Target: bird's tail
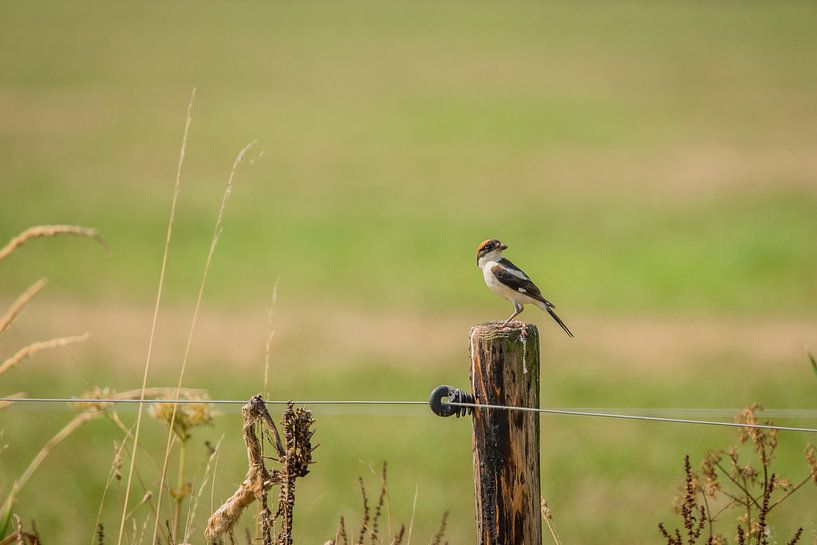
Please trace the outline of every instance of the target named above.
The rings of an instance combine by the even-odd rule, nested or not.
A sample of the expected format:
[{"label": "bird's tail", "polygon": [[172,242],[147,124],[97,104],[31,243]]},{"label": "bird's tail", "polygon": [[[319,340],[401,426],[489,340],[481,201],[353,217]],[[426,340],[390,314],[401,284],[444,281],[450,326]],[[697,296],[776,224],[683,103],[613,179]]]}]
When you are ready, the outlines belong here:
[{"label": "bird's tail", "polygon": [[550,315],[559,325],[566,333],[569,337],[573,338],[574,336],[570,330],[562,320],[558,316],[553,309],[554,305],[548,301],[542,302],[537,302],[537,306],[538,306],[543,310],[549,313]]}]

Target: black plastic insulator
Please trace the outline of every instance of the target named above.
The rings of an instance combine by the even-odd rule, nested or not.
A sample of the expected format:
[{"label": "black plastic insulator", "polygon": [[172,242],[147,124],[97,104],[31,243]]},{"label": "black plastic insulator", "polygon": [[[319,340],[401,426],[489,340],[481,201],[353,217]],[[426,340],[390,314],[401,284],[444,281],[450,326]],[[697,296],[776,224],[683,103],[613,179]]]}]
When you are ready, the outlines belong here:
[{"label": "black plastic insulator", "polygon": [[[435,388],[431,393],[429,400],[429,405],[432,411],[439,416],[444,417],[449,417],[455,415],[458,417],[467,415],[473,413],[473,408],[469,407],[453,405],[450,403],[474,403],[474,395],[448,385],[442,385]],[[447,399],[447,401],[442,400]]]}]

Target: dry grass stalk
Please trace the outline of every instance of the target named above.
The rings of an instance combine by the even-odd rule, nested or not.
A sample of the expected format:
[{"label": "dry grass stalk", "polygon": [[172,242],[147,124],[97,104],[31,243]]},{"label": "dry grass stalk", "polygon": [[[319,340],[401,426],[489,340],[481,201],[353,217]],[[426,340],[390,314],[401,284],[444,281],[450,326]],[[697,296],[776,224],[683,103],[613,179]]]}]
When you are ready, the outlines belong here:
[{"label": "dry grass stalk", "polygon": [[[443,540],[444,536],[447,526],[447,520],[449,515],[449,511],[445,511],[442,518],[440,526],[431,543],[431,545],[443,545]],[[447,541],[444,543],[447,545]]]},{"label": "dry grass stalk", "polygon": [[24,527],[22,521],[18,515],[14,514],[15,527],[13,532],[4,539],[0,541],[0,545],[10,545],[15,542],[18,545],[41,545],[41,541],[34,522],[32,519],[31,524],[31,531],[27,532]]},{"label": "dry grass stalk", "polygon": [[242,408],[243,428],[243,434],[247,450],[249,468],[245,478],[233,495],[220,507],[209,518],[205,532],[206,543],[221,543],[223,538],[233,530],[244,510],[254,501],[261,501],[263,491],[268,489],[281,479],[278,475],[269,473],[264,464],[263,454],[261,441],[256,432],[256,425],[259,421],[272,422],[271,418],[260,396],[255,396]]},{"label": "dry grass stalk", "polygon": [[35,238],[59,236],[60,235],[70,235],[88,238],[95,240],[106,248],[106,244],[104,240],[95,229],[72,225],[41,225],[28,228],[20,234],[10,240],[4,247],[0,249],[0,262],[7,257],[18,248],[30,240]]},{"label": "dry grass stalk", "polygon": [[4,361],[0,366],[0,374],[2,374],[15,366],[25,359],[41,351],[49,349],[64,347],[74,343],[83,342],[90,338],[90,333],[86,333],[82,335],[67,337],[56,338],[45,341],[40,341],[32,343],[24,347],[12,356]]},{"label": "dry grass stalk", "polygon": [[28,304],[39,292],[46,285],[47,281],[45,278],[41,278],[21,294],[12,304],[9,308],[0,318],[0,334],[1,336],[25,308]]},{"label": "dry grass stalk", "polygon": [[[363,545],[365,536],[369,528],[370,520],[370,510],[366,491],[363,479],[359,476],[359,485],[361,493],[363,505],[363,518],[355,545]],[[376,533],[372,532],[375,539],[376,537]]]},{"label": "dry grass stalk", "polygon": [[[175,219],[176,207],[181,188],[181,173],[187,146],[190,126],[192,122],[192,108],[197,88],[193,88],[188,104],[184,130],[177,168],[173,195],[167,228],[156,298],[154,306],[153,315],[143,375],[140,399],[144,400],[158,320],[158,315],[166,273],[170,245]],[[138,412],[134,437],[133,447],[126,486],[117,544],[121,544],[124,531],[125,520],[139,442],[144,405],[140,403]]]},{"label": "dry grass stalk", "polygon": [[381,489],[378,498],[372,523],[371,535],[370,533],[372,545],[374,545],[379,538],[379,520],[382,514],[382,510],[384,505],[387,494],[387,463],[384,461],[381,471]]},{"label": "dry grass stalk", "polygon": [[412,509],[412,513],[408,530],[407,544],[410,545],[411,541],[412,533],[416,512],[416,508],[419,491],[419,487],[417,484],[415,487],[415,492],[413,500]]},{"label": "dry grass stalk", "polygon": [[340,543],[341,538],[344,545],[348,545],[348,535],[345,526],[345,521],[343,516],[341,516],[339,522],[339,528],[336,534],[336,543]]},{"label": "dry grass stalk", "polygon": [[[191,436],[190,432],[193,428],[211,424],[213,419],[220,414],[210,403],[185,403],[165,402],[153,404],[149,409],[151,417],[164,422],[169,425],[180,442],[178,469],[178,480],[175,488],[169,490],[170,496],[174,499],[176,504],[173,513],[173,536],[178,539],[181,520],[182,505],[185,499],[193,493],[192,483],[185,481],[185,469],[187,448],[186,444]],[[182,398],[195,401],[205,401],[210,399],[206,392],[191,395],[187,394],[182,390]]]},{"label": "dry grass stalk", "polygon": [[[74,403],[75,407],[83,409],[92,409],[100,411],[113,410],[115,407],[113,403],[102,401],[107,399],[116,400],[133,400],[140,399],[142,395],[142,389],[137,389],[118,392],[106,387],[97,387],[92,390],[83,393],[80,397],[88,401],[83,401]],[[172,395],[176,392],[176,389],[171,387],[153,387],[144,390],[144,399],[163,399]],[[180,399],[208,399],[206,390],[186,388],[181,391]],[[101,401],[91,401],[98,398]]]},{"label": "dry grass stalk", "polygon": [[[405,537],[410,536],[416,512],[418,493],[418,488],[415,489],[415,494],[412,506],[412,514],[408,532],[405,525],[400,525],[398,531],[390,540],[384,539],[389,537],[381,535],[381,529],[379,523],[383,513],[383,509],[389,496],[387,486],[387,464],[383,463],[380,477],[381,487],[377,503],[374,509],[374,516],[370,516],[371,511],[367,493],[363,479],[359,477],[359,487],[361,492],[362,506],[363,511],[360,529],[358,531],[353,545],[365,545],[367,536],[371,545],[378,545],[386,543],[390,545],[400,545]],[[339,524],[335,537],[331,542],[337,545],[350,545],[350,536],[346,529],[345,520],[342,515],[339,519]],[[432,545],[442,545],[445,531],[447,527],[448,512],[446,511],[443,516],[439,530],[432,539]],[[409,537],[407,543],[411,543]]]},{"label": "dry grass stalk", "polygon": [[[255,145],[256,141],[252,141],[239,152],[234,162],[221,203],[217,217],[209,249],[204,266],[203,272],[199,287],[190,328],[180,368],[176,399],[182,389],[197,323],[207,279],[218,242],[223,229],[223,223],[226,206],[232,191],[232,186],[236,171],[248,150]],[[170,421],[170,429],[167,437],[164,457],[160,479],[160,490],[163,489],[167,471],[167,467],[172,444],[174,421],[177,413],[174,408]],[[159,522],[158,517],[154,524],[153,541],[154,543],[158,534]],[[157,501],[157,511],[161,511],[162,494]]]},{"label": "dry grass stalk", "polygon": [[541,509],[542,517],[546,524],[556,545],[561,545],[561,542],[555,527],[553,520],[552,512],[548,505],[546,500],[543,497],[541,500]]},{"label": "dry grass stalk", "polygon": [[16,533],[17,545],[24,545],[24,536],[23,525],[21,520],[19,516],[15,513],[14,517],[16,524]]},{"label": "dry grass stalk", "polygon": [[400,528],[395,536],[390,543],[390,545],[399,545],[402,543],[403,537],[404,539],[406,529],[404,525],[401,525]]},{"label": "dry grass stalk", "polygon": [[270,361],[271,345],[275,332],[273,328],[273,310],[277,301],[278,283],[279,279],[277,277],[273,289],[270,308],[267,309],[267,319],[268,331],[265,346],[264,388],[263,390],[265,398],[269,398],[270,394],[268,384]]},{"label": "dry grass stalk", "polygon": [[[0,401],[0,410],[4,409],[8,407],[14,403],[13,401]],[[18,392],[13,394],[7,395],[4,397],[13,398],[20,398],[25,396],[25,392]]]},{"label": "dry grass stalk", "polygon": [[[704,456],[699,473],[693,470],[687,455],[684,465],[685,478],[682,487],[683,495],[677,498],[672,511],[681,516],[684,530],[676,529],[670,533],[663,524],[659,524],[659,530],[668,545],[693,545],[702,540],[708,545],[725,545],[727,541],[723,534],[716,531],[717,524],[727,512],[738,510],[735,541],[740,544],[768,545],[770,537],[767,526],[768,515],[783,502],[812,479],[812,473],[807,446],[806,458],[810,472],[795,484],[773,473],[771,468],[778,442],[776,430],[753,428],[738,429],[738,443],[750,446],[757,458],[757,465],[742,461],[740,447],[736,446],[723,450],[708,451]],[[754,404],[739,413],[736,421],[743,424],[758,424],[756,412],[762,410],[761,406]],[[798,530],[789,543],[794,545],[803,533]],[[763,424],[772,425],[768,420]]]},{"label": "dry grass stalk", "polygon": [[291,401],[282,415],[285,440],[285,450],[282,454],[278,446],[281,459],[280,481],[281,481],[276,518],[281,515],[282,523],[277,541],[278,545],[292,545],[293,516],[295,501],[295,479],[306,476],[309,472],[309,466],[313,463],[312,456],[313,447],[311,442],[314,432],[311,428],[314,422],[310,412],[302,408],[294,408]]},{"label": "dry grass stalk", "polygon": [[[102,525],[101,519],[102,517],[102,513],[108,491],[113,480],[121,480],[122,449],[124,448],[125,442],[118,444],[114,441],[114,456],[107,481],[102,493],[96,519],[96,525],[97,531],[101,531]],[[95,541],[98,536],[98,533],[91,537],[91,545],[94,545]]]},{"label": "dry grass stalk", "polygon": [[814,484],[817,485],[817,453],[815,453],[815,448],[811,445],[807,445],[805,451],[805,455],[807,463],[809,467],[810,477]]},{"label": "dry grass stalk", "polygon": [[212,479],[215,480],[215,470],[218,455],[224,436],[223,434],[214,447],[210,447],[208,460],[205,467],[203,476],[197,493],[192,499],[190,503],[187,518],[185,522],[185,530],[183,540],[184,543],[189,543],[190,535],[192,531],[192,527],[198,505],[201,497],[210,479],[212,472]]}]

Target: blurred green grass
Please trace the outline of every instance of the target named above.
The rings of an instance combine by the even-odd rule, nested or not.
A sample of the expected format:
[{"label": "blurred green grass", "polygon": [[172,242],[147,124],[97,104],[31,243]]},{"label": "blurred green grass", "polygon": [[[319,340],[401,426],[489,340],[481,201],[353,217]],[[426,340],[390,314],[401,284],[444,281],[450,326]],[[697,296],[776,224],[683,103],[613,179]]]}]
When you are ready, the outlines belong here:
[{"label": "blurred green grass", "polygon": [[[7,270],[2,292],[13,294],[33,275],[45,269],[64,290],[84,297],[122,296],[142,304],[152,295],[186,101],[193,85],[199,86],[171,270],[170,297],[188,301],[210,236],[215,209],[234,154],[245,142],[259,137],[265,156],[240,173],[227,217],[227,229],[212,280],[211,298],[224,302],[257,303],[258,288],[280,275],[285,292],[319,301],[433,309],[446,305],[475,308],[483,294],[470,265],[477,242],[496,235],[511,244],[511,256],[545,281],[546,292],[576,308],[624,310],[807,311],[817,291],[813,278],[815,225],[813,92],[817,85],[811,5],[686,6],[680,3],[632,4],[626,11],[600,2],[583,8],[564,4],[498,6],[420,3],[378,9],[364,4],[299,6],[294,4],[145,4],[136,12],[90,1],[68,7],[48,3],[8,6],[3,24],[0,160],[5,166],[4,195],[16,205],[0,218],[0,232],[11,234],[34,222],[80,222],[98,227],[112,243],[112,255],[69,258],[78,248],[30,250]],[[95,259],[96,274],[86,274],[86,259]]]},{"label": "blurred green grass", "polygon": [[[223,311],[265,305],[277,277],[283,303],[318,313],[323,306],[436,317],[471,311],[478,322],[491,303],[474,266],[474,247],[483,238],[498,237],[510,244],[509,256],[536,277],[545,293],[573,315],[716,315],[727,321],[766,317],[809,320],[815,318],[815,177],[817,65],[813,2],[765,3],[430,3],[142,2],[138,7],[82,1],[4,3],[0,22],[0,144],[3,206],[0,233],[6,239],[34,223],[80,223],[98,228],[110,242],[110,253],[76,239],[29,244],[0,266],[0,295],[8,301],[41,274],[52,280],[45,297],[121,307],[145,307],[153,300],[186,102],[194,85],[198,90],[169,271],[167,301],[178,306],[193,300],[225,180],[235,152],[257,137],[264,155],[239,172],[204,302]],[[731,443],[730,431],[543,418],[543,486],[565,543],[642,542],[657,538],[655,522],[667,518],[683,455]],[[415,485],[420,489],[421,540],[433,533],[443,509],[451,509],[451,542],[473,540],[468,423],[436,420],[421,411],[408,416],[318,414],[319,463],[304,483],[297,510],[299,542],[332,537],[337,515],[358,509],[356,477],[386,458],[390,460],[394,517],[407,521]],[[738,407],[759,400],[771,407],[811,407],[815,388],[805,363],[786,361],[774,369],[727,354],[645,372],[598,354],[590,361],[547,362],[542,404],[551,406]],[[48,544],[63,536],[89,536],[116,436],[103,421],[89,425],[59,448],[21,498],[21,510],[35,519]],[[276,364],[274,397],[359,397],[423,399],[436,383],[465,384],[463,360],[416,367],[408,354],[395,362]],[[52,353],[3,379],[3,392],[24,390],[33,395],[70,395],[100,384],[132,389],[142,371]],[[71,412],[16,408],[0,414],[9,451],[2,456],[2,480],[8,484]],[[256,393],[260,374],[224,376],[231,363],[202,358],[186,382],[226,399]],[[236,413],[229,413],[201,438],[227,433],[218,494],[227,494],[245,471]],[[780,462],[785,475],[801,464],[802,436],[784,436]],[[781,525],[809,519],[815,491],[810,489]],[[154,451],[164,435],[153,423],[146,437]],[[119,506],[112,501],[105,516],[113,528]],[[165,370],[153,384],[176,383]],[[59,492],[41,493],[57,480]]]}]

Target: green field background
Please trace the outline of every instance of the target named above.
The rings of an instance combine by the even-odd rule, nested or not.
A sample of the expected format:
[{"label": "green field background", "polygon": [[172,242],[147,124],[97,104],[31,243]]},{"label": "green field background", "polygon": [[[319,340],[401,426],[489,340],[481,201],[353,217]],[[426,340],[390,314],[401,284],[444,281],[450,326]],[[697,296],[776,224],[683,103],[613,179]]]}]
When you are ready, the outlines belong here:
[{"label": "green field background", "polygon": [[[814,409],[817,385],[804,351],[817,345],[817,8],[812,2],[419,2],[377,3],[359,2],[5,2],[0,3],[0,243],[31,225],[69,223],[98,228],[109,248],[70,238],[32,241],[0,264],[0,297],[4,308],[39,277],[49,277],[48,286],[0,341],[0,360],[33,340],[91,331],[91,341],[29,359],[0,377],[0,395],[73,396],[98,386],[124,391],[140,386],[188,97],[197,88],[150,385],[175,385],[218,206],[234,159],[245,143],[258,140],[237,173],[210,275],[184,385],[208,390],[213,399],[244,399],[263,390],[265,339],[273,329],[269,392],[273,399],[424,399],[436,384],[468,385],[467,334],[471,324],[505,317],[512,309],[487,291],[475,265],[475,247],[484,238],[499,238],[510,246],[507,256],[530,273],[576,334],[571,341],[535,308],[522,314],[542,331],[543,407],[737,409],[756,401],[775,409]],[[295,542],[322,543],[333,536],[340,514],[354,528],[361,516],[357,477],[364,476],[374,497],[381,462],[389,460],[391,525],[410,520],[415,489],[418,495],[413,543],[428,543],[447,509],[450,543],[474,542],[469,422],[435,418],[424,408],[357,411],[316,406],[316,466],[298,486]],[[698,461],[706,450],[735,443],[733,430],[542,416],[542,486],[564,544],[661,543],[656,522],[669,520],[685,453]],[[119,431],[103,419],[85,425],[52,453],[19,497],[16,512],[35,521],[45,544],[89,542]],[[0,491],[5,492],[46,441],[76,413],[71,407],[17,406],[0,411]],[[247,470],[236,407],[192,435],[189,479],[204,457],[204,443],[224,436],[215,488],[215,503],[229,495]],[[773,538],[785,543],[797,524],[805,526],[804,542],[814,543],[816,487],[810,485],[772,517]],[[792,480],[805,473],[805,434],[781,434],[777,469]],[[113,483],[103,515],[109,540],[117,533],[124,483]],[[144,427],[145,450],[160,460],[166,428],[150,419]],[[191,543],[200,543],[210,501],[205,494]],[[158,476],[144,458],[145,485],[155,491]],[[135,421],[134,409],[119,412],[125,424]],[[781,420],[784,424],[814,426],[815,420]]]}]

